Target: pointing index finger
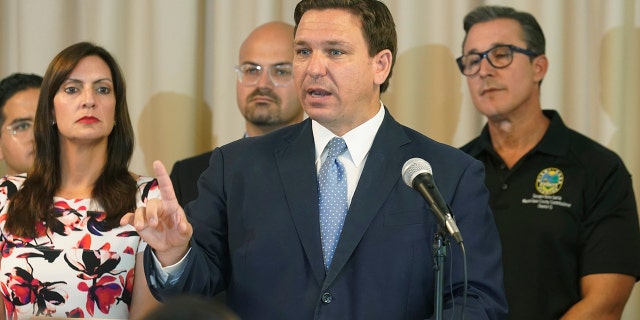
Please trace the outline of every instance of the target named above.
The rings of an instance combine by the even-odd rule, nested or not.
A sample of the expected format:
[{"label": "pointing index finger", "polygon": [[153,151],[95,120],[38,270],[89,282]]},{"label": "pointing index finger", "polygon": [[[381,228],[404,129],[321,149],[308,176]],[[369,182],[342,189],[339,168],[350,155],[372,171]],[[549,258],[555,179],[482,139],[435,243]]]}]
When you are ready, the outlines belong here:
[{"label": "pointing index finger", "polygon": [[160,191],[161,199],[171,204],[172,207],[178,205],[173,186],[170,178],[167,172],[165,167],[160,160],[155,160],[153,164],[154,173],[158,182],[159,187]]}]

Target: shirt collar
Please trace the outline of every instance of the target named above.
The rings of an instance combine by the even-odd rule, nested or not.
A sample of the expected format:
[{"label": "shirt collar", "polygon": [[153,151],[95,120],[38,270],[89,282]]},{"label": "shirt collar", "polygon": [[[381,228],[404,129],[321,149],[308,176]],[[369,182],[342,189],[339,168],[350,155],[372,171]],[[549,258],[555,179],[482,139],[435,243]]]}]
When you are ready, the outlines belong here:
[{"label": "shirt collar", "polygon": [[[380,102],[380,108],[376,115],[364,123],[346,133],[341,137],[345,140],[351,159],[356,167],[360,167],[367,154],[380,127],[384,118],[385,112],[382,102]],[[323,151],[330,140],[336,135],[314,120],[312,120],[312,129],[315,143],[316,157],[316,162],[320,160]]]},{"label": "shirt collar", "polygon": [[[532,152],[537,151],[555,155],[564,155],[569,151],[567,135],[569,130],[564,123],[556,110],[543,110],[543,114],[550,119],[550,124],[540,142],[533,148]],[[485,124],[478,138],[478,143],[472,146],[468,153],[476,158],[482,151],[493,152],[493,148],[487,123]]]},{"label": "shirt collar", "polygon": [[554,110],[542,110],[545,116],[551,120],[548,128],[540,142],[536,147],[537,151],[559,156],[566,155],[570,149],[570,139],[568,138],[570,134],[570,129],[565,125],[558,112]]}]

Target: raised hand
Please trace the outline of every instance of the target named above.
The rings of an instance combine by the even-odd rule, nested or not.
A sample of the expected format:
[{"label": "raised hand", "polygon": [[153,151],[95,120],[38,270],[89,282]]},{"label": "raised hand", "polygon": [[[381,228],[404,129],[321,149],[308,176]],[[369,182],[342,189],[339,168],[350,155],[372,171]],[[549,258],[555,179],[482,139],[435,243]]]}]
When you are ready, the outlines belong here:
[{"label": "raised hand", "polygon": [[161,197],[161,199],[148,199],[145,207],[137,208],[135,212],[124,215],[119,223],[122,225],[131,224],[143,239],[154,249],[156,256],[163,266],[173,265],[181,259],[188,252],[189,243],[193,230],[191,224],[187,221],[184,210],[180,206],[176,198],[172,183],[163,164],[159,161],[154,161],[153,165],[154,173],[158,181]]}]

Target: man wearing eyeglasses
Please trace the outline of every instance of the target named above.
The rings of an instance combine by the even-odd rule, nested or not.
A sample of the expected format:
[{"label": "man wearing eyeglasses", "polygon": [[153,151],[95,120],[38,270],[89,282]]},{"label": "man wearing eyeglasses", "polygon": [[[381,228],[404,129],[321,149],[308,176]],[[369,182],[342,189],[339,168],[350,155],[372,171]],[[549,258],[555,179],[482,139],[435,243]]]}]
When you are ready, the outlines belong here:
[{"label": "man wearing eyeglasses", "polygon": [[35,152],[34,148],[33,125],[33,120],[36,112],[42,77],[34,74],[15,73],[7,77],[0,81],[0,122],[2,125],[2,130],[0,130],[0,160],[4,160],[6,164],[6,170],[3,174],[12,175],[20,174],[28,172],[33,163]]},{"label": "man wearing eyeglasses", "polygon": [[460,70],[466,77],[472,100],[479,112],[486,116],[487,123],[481,134],[461,149],[483,162],[486,169],[486,182],[491,194],[490,203],[500,233],[503,251],[504,276],[510,319],[619,319],[636,280],[640,277],[640,236],[636,206],[630,175],[619,156],[588,138],[566,127],[556,111],[540,109],[540,87],[548,67],[543,32],[533,15],[506,7],[486,6],[473,10],[464,19],[465,38],[463,44],[463,54],[457,61]]},{"label": "man wearing eyeglasses", "polygon": [[[269,22],[254,29],[241,45],[239,52],[239,65],[235,67],[237,76],[236,89],[237,106],[245,119],[245,137],[260,136],[285,126],[299,122],[303,119],[303,110],[299,102],[296,89],[292,82],[293,38],[293,26],[283,22]],[[197,196],[197,180],[200,175],[208,166],[211,152],[175,162],[170,175],[178,201],[183,207]]]}]

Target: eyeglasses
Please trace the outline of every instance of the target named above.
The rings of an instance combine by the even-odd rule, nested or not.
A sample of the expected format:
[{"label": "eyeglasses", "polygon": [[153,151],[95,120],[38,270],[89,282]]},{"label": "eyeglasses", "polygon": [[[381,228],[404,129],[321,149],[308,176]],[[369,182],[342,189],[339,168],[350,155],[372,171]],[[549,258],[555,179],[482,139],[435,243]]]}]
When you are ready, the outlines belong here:
[{"label": "eyeglasses", "polygon": [[500,69],[505,68],[511,64],[513,60],[513,53],[516,52],[524,54],[530,57],[536,57],[540,55],[538,53],[512,45],[497,45],[486,51],[478,53],[470,53],[462,56],[456,59],[459,68],[463,75],[468,76],[472,76],[479,72],[482,59],[486,58],[489,63],[495,68]]},{"label": "eyeglasses", "polygon": [[[265,67],[258,65],[248,63],[234,67],[239,81],[246,86],[252,86],[257,84]],[[281,87],[288,86],[292,80],[292,64],[279,64],[267,67],[269,78],[275,86]]]},{"label": "eyeglasses", "polygon": [[22,142],[28,139],[33,137],[33,120],[19,120],[5,127],[5,128],[11,135],[14,140],[18,142]]}]

